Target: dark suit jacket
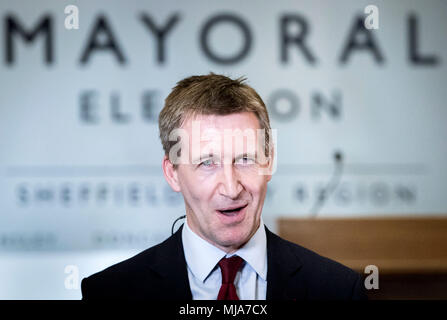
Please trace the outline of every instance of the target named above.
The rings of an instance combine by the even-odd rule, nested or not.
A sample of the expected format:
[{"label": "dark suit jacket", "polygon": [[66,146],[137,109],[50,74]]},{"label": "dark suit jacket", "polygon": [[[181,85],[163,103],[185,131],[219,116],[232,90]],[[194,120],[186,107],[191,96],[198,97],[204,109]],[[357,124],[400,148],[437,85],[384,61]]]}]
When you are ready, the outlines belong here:
[{"label": "dark suit jacket", "polygon": [[[162,300],[191,300],[192,296],[190,288],[184,254],[180,227],[176,233],[163,242],[142,252],[137,255],[82,280],[82,291],[83,299],[139,299]],[[332,260],[328,259],[300,246],[287,241],[269,231],[266,226],[268,268],[267,273],[267,300],[298,300],[305,299],[330,300],[347,299],[366,299],[363,282],[361,276],[352,270]]]}]

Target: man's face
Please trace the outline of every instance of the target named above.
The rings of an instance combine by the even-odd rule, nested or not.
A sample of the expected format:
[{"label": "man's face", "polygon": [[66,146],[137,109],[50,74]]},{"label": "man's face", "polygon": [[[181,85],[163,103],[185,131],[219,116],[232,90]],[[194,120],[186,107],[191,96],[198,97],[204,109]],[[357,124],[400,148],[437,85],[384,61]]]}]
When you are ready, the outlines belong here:
[{"label": "man's face", "polygon": [[[227,252],[233,252],[246,243],[256,231],[259,226],[262,209],[267,189],[267,184],[272,175],[261,174],[262,169],[266,169],[270,163],[260,163],[259,156],[264,150],[257,132],[260,128],[258,119],[253,113],[243,112],[223,116],[217,115],[202,115],[187,119],[182,126],[189,138],[189,142],[183,140],[182,149],[182,156],[186,156],[190,160],[180,164],[175,170],[167,158],[164,159],[163,166],[168,181],[175,191],[180,191],[184,198],[189,227],[198,235],[212,244]],[[236,132],[249,133],[244,136]],[[197,139],[199,131],[201,139]]]}]

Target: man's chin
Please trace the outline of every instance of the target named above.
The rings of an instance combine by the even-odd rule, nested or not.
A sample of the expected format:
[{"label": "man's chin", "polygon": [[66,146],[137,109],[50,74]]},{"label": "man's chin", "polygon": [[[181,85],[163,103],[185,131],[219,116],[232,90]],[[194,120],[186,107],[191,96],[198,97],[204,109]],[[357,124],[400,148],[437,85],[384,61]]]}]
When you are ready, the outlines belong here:
[{"label": "man's chin", "polygon": [[229,250],[234,251],[238,249],[247,243],[250,237],[250,233],[243,232],[245,233],[237,233],[227,234],[216,239],[217,244],[222,248],[226,248],[225,252]]}]

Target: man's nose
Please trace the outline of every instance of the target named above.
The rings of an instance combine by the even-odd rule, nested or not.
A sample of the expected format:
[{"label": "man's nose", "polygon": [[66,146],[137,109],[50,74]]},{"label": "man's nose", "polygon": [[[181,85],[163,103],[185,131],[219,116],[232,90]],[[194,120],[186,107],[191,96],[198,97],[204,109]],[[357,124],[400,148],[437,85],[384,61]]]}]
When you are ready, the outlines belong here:
[{"label": "man's nose", "polygon": [[220,185],[219,190],[220,194],[224,196],[229,198],[234,199],[238,198],[243,188],[239,179],[239,176],[236,171],[232,164],[224,164],[221,173]]}]

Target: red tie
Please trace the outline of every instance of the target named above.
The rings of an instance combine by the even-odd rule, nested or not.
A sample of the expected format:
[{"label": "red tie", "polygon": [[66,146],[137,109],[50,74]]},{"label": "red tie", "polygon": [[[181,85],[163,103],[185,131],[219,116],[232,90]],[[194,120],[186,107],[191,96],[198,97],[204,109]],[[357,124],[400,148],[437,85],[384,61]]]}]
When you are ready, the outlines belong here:
[{"label": "red tie", "polygon": [[233,256],[229,258],[224,258],[219,261],[219,265],[221,270],[222,276],[222,284],[218,296],[217,300],[239,300],[234,283],[235,278],[236,274],[240,267],[243,261],[243,259],[238,256]]}]

